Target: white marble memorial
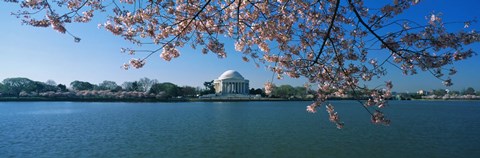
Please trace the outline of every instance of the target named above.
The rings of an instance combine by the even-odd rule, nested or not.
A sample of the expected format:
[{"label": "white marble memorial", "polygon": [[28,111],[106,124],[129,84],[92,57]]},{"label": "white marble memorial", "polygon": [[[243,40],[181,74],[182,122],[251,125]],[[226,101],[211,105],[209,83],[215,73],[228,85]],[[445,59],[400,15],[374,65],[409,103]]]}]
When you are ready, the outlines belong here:
[{"label": "white marble memorial", "polygon": [[219,95],[239,94],[248,95],[249,91],[249,80],[244,79],[244,78],[241,74],[234,70],[228,70],[223,73],[219,78],[214,80],[214,86],[216,94]]}]

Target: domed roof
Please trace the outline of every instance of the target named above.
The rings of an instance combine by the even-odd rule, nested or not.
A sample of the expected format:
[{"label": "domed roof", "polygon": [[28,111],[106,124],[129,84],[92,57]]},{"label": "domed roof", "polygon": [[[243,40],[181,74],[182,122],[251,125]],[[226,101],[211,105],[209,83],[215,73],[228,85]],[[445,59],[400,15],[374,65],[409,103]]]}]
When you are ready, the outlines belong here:
[{"label": "domed roof", "polygon": [[237,79],[244,80],[243,76],[238,72],[234,70],[229,70],[225,71],[218,79],[220,80],[229,79]]}]

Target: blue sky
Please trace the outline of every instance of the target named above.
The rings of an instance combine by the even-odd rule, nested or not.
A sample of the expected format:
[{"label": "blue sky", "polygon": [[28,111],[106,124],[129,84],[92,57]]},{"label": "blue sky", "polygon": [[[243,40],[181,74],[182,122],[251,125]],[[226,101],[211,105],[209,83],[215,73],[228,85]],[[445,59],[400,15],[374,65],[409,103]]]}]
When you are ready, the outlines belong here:
[{"label": "blue sky", "polygon": [[[143,69],[133,69],[126,71],[120,68],[123,63],[128,61],[132,56],[120,53],[120,48],[132,46],[129,42],[102,29],[97,28],[98,21],[103,23],[102,19],[86,24],[80,24],[68,25],[69,31],[83,39],[80,43],[75,43],[71,36],[59,33],[49,28],[37,28],[21,25],[20,20],[9,14],[17,10],[16,6],[9,3],[0,2],[0,18],[1,22],[0,37],[0,80],[10,77],[26,77],[34,80],[43,81],[51,79],[59,83],[68,84],[72,81],[79,80],[98,84],[104,80],[112,80],[120,84],[126,81],[133,81],[145,77],[157,79],[161,82],[171,82],[179,85],[202,86],[204,81],[209,81],[216,78],[225,71],[231,69],[237,70],[246,78],[250,80],[251,87],[258,88],[262,87],[265,82],[271,79],[272,73],[262,66],[258,68],[251,62],[243,62],[239,53],[234,50],[232,41],[226,41],[226,52],[229,53],[227,59],[219,59],[213,54],[204,55],[198,50],[194,50],[187,46],[181,50],[182,56],[167,63],[156,54],[150,58]],[[430,12],[442,12],[444,21],[455,21],[472,19],[480,15],[480,11],[476,8],[480,3],[476,0],[426,0],[407,11],[406,17],[422,20]],[[395,92],[414,91],[420,89],[445,88],[440,81],[428,73],[422,72],[418,75],[412,76],[404,76],[398,69],[390,69],[387,76],[373,83],[373,85],[382,83],[387,80],[393,81]],[[469,60],[458,62],[455,66],[459,73],[453,77],[454,85],[448,89],[460,90],[470,86],[480,91],[480,56],[475,56]],[[273,80],[276,85],[287,84],[299,86],[305,83],[305,79],[291,79],[287,77],[282,80]],[[480,46],[477,44],[472,47],[475,51],[480,52]],[[480,25],[477,23],[470,26],[478,30]],[[139,54],[135,57],[144,57]]]}]

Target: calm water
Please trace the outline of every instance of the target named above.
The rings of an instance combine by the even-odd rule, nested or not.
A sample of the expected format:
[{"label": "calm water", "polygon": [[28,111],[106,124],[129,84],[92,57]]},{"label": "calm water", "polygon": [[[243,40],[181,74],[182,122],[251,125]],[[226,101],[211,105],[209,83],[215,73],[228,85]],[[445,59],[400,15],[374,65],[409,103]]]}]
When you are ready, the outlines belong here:
[{"label": "calm water", "polygon": [[328,121],[327,115],[323,108],[316,114],[305,113],[305,107],[310,102],[239,102],[217,103],[96,103],[44,102],[0,102],[0,157],[401,157],[480,157],[480,102],[468,101],[414,101],[392,102],[386,110],[387,116],[392,119],[392,125],[388,127],[373,125],[369,122],[369,116],[356,102],[346,101],[333,102],[346,125],[345,129],[337,130],[334,125]]}]

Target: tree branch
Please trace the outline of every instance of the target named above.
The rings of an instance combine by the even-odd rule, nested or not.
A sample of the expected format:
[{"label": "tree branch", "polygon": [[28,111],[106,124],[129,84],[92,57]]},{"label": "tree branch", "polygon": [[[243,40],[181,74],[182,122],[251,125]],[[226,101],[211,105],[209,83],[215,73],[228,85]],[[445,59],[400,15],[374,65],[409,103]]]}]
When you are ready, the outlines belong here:
[{"label": "tree branch", "polygon": [[329,37],[331,33],[331,31],[334,26],[334,22],[337,15],[338,9],[340,5],[340,0],[337,0],[336,3],[336,4],[335,8],[334,13],[330,22],[329,29],[328,27],[327,34],[324,36],[323,41],[323,42],[319,51],[317,55],[312,64],[313,67],[313,64],[317,63],[319,62],[317,62],[320,57],[320,56],[323,52],[323,50],[326,44],[327,40]]}]

